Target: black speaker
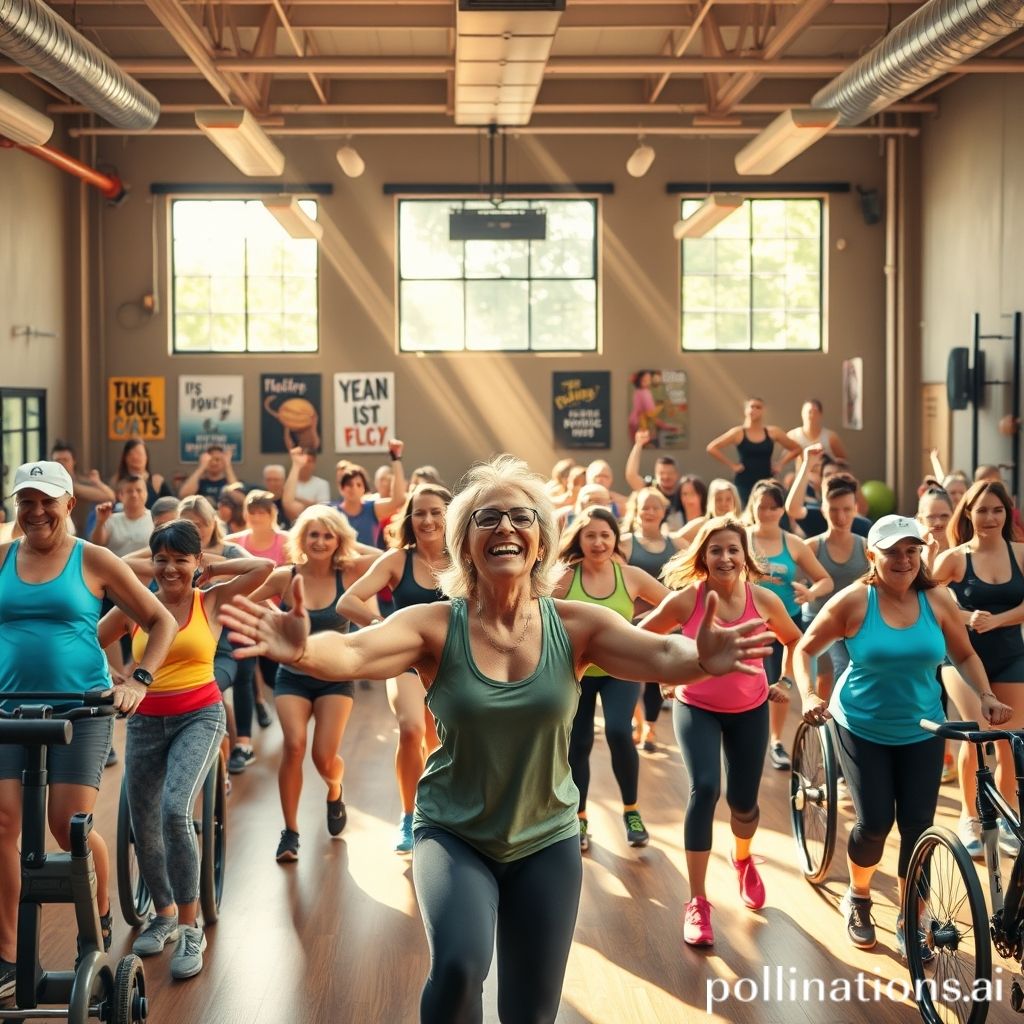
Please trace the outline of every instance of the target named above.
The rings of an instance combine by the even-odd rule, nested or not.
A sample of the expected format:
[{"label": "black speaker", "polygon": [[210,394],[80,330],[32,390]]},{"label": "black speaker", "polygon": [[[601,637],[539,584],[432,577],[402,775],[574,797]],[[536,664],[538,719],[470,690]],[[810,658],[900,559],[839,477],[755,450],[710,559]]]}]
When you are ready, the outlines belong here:
[{"label": "black speaker", "polygon": [[880,194],[877,189],[864,189],[857,185],[862,216],[866,225],[876,225],[882,220],[882,203]]},{"label": "black speaker", "polygon": [[950,410],[965,410],[973,401],[981,408],[984,404],[985,359],[984,352],[978,352],[976,365],[972,370],[969,365],[969,350],[965,347],[957,347],[950,350],[947,365],[947,397]]}]

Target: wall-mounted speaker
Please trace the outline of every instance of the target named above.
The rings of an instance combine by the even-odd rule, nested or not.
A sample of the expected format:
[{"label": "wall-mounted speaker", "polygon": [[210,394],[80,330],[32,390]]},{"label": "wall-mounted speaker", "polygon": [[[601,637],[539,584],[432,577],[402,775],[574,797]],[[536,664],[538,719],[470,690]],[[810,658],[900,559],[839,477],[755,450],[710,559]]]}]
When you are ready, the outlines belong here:
[{"label": "wall-mounted speaker", "polygon": [[984,352],[978,351],[976,364],[973,369],[969,365],[970,351],[965,347],[957,347],[950,350],[947,365],[947,397],[950,410],[965,410],[973,401],[980,407],[984,405],[985,358]]},{"label": "wall-mounted speaker", "polygon": [[864,189],[857,185],[862,216],[866,225],[876,225],[882,220],[883,213],[881,196],[877,188]]}]

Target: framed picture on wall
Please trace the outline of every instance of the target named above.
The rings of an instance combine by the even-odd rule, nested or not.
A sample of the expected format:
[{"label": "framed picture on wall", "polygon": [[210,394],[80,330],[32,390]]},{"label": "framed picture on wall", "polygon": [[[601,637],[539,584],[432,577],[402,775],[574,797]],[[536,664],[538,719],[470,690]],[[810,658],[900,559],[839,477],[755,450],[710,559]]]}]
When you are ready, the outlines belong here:
[{"label": "framed picture on wall", "polygon": [[317,453],[322,449],[320,429],[321,413],[321,376],[317,374],[262,374],[261,379],[261,453],[285,453],[294,447],[302,447]]},{"label": "framed picture on wall", "polygon": [[610,427],[610,373],[606,371],[555,372],[552,379],[552,407],[554,442],[556,448],[587,448],[606,449],[611,446]]},{"label": "framed picture on wall", "polygon": [[863,430],[863,361],[862,357],[855,357],[843,361],[842,393],[843,397],[843,425],[845,429]]}]

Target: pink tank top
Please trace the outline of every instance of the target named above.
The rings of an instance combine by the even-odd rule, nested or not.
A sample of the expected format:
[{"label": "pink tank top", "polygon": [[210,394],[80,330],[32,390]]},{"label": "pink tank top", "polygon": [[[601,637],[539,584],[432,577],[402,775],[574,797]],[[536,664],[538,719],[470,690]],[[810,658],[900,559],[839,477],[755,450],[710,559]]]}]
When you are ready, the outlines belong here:
[{"label": "pink tank top", "polygon": [[[676,697],[684,703],[710,711],[736,713],[748,711],[760,706],[767,698],[768,686],[762,659],[749,659],[747,663],[758,670],[753,676],[735,671],[723,676],[717,676],[676,688]],[[693,612],[681,629],[682,635],[695,639],[704,613],[706,584],[702,582],[698,585],[697,598]],[[746,583],[746,603],[740,619],[727,622],[718,619],[719,624],[726,626],[735,626],[760,617],[754,603],[751,584]]]},{"label": "pink tank top", "polygon": [[268,549],[257,549],[252,541],[252,535],[249,531],[238,537],[237,543],[254,557],[266,558],[271,560],[278,566],[285,564],[288,560],[285,554],[285,546],[287,539],[287,534],[282,532],[275,533],[273,542]]}]

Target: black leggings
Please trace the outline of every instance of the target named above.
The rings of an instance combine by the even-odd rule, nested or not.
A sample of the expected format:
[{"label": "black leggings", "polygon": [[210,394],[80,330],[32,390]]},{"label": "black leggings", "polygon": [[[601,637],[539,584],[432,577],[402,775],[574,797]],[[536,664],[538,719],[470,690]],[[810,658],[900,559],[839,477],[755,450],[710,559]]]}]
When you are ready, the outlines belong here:
[{"label": "black leggings", "polygon": [[[771,644],[771,654],[763,660],[764,667],[768,683],[775,684],[781,679],[785,657],[785,647],[777,640],[773,640]],[[801,610],[791,616],[792,621],[803,634],[809,624],[803,621]]]},{"label": "black leggings", "polygon": [[936,809],[943,763],[945,741],[939,736],[900,746],[880,744],[855,735],[836,722],[835,732],[838,742],[838,753],[857,818],[848,840],[847,849],[850,860],[860,867],[873,867],[881,861],[886,838],[896,822],[900,835],[898,877],[905,879],[912,850],[921,834],[932,825]]},{"label": "black leggings", "polygon": [[589,760],[594,741],[594,724],[597,697],[600,693],[605,722],[605,736],[610,750],[613,772],[618,783],[623,804],[627,806],[635,805],[637,800],[639,769],[639,757],[632,737],[632,716],[639,692],[637,684],[605,675],[582,678],[579,705],[572,724],[568,757],[573,779],[580,793],[579,810],[585,812],[590,779]]},{"label": "black leggings", "polygon": [[430,971],[421,997],[420,1024],[478,1024],[483,1020],[482,987],[490,968],[496,934],[498,963],[498,1008],[501,1024],[548,1024],[555,1021],[578,909],[582,878],[582,864],[578,837],[574,835],[523,858],[505,864],[485,857],[461,839],[439,828],[416,829],[413,862],[414,884],[431,956]]},{"label": "black leggings", "polygon": [[235,659],[230,652],[217,650],[214,661],[214,674],[222,695],[229,687],[233,692],[233,706],[237,736],[252,736],[252,723],[255,701],[255,665],[252,659]]},{"label": "black leggings", "polygon": [[646,722],[653,725],[658,720],[664,701],[659,683],[649,682],[643,685],[643,697],[644,717]]},{"label": "black leggings", "polygon": [[724,752],[726,777],[726,799],[736,827],[739,822],[746,839],[755,833],[759,817],[758,793],[769,736],[768,700],[750,711],[735,713],[710,711],[685,704],[677,700],[673,707],[673,726],[690,780],[690,793],[684,821],[684,846],[687,851],[701,852],[711,850],[714,812],[721,793],[721,757]]}]

